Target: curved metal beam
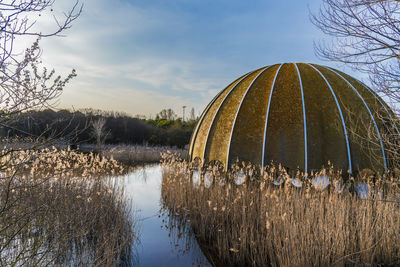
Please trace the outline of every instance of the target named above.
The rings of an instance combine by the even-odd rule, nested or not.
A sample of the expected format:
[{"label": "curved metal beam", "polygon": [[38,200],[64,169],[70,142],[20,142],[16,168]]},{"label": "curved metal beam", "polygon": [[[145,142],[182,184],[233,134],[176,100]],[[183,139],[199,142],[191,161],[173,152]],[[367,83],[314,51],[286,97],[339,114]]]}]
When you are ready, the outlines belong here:
[{"label": "curved metal beam", "polygon": [[293,63],[295,66],[297,70],[300,85],[302,100],[303,113],[304,131],[304,138],[305,156],[305,172],[307,175],[308,169],[308,160],[307,141],[307,131],[306,120],[305,105],[303,89],[301,77],[300,72],[296,63]]},{"label": "curved metal beam", "polygon": [[342,122],[346,142],[347,150],[349,165],[349,170],[351,174],[352,172],[352,166],[350,148],[348,137],[348,135],[345,122],[342,111],[340,107],[339,103],[335,94],[330,84],[324,75],[316,68],[310,64],[306,63],[307,65],[311,67],[320,74],[320,75],[324,80],[329,88],[333,96],[339,111]]},{"label": "curved metal beam", "polygon": [[[193,155],[193,149],[194,143],[197,137],[198,131],[203,120],[210,108],[221,94],[235,82],[232,82],[226,87],[218,93],[206,107],[204,111],[203,111],[197,124],[190,140],[189,153],[189,159],[191,162]],[[243,77],[250,74],[250,72],[242,76]]]},{"label": "curved metal beam", "polygon": [[236,123],[237,117],[238,115],[243,102],[249,90],[254,83],[260,75],[264,73],[267,70],[271,68],[271,66],[267,66],[257,75],[249,85],[244,94],[240,102],[237,110],[235,115],[231,130],[229,140],[227,151],[227,157],[226,161],[225,170],[226,172],[228,169],[229,157],[231,141],[233,133],[234,128]]},{"label": "curved metal beam", "polygon": [[336,74],[344,80],[357,94],[360,98],[364,104],[370,115],[372,119],[376,129],[379,139],[382,151],[383,158],[385,170],[386,173],[388,171],[387,166],[387,162],[384,148],[380,132],[374,117],[370,109],[364,99],[360,94],[356,88],[345,78],[340,74],[333,69],[328,67],[327,68]]},{"label": "curved metal beam", "polygon": [[203,163],[205,160],[205,156],[208,140],[210,132],[215,120],[216,116],[218,113],[220,109],[226,100],[227,98],[231,93],[238,85],[242,81],[251,74],[259,70],[259,69],[256,70],[251,72],[242,77],[231,89],[225,96],[224,98],[217,109],[214,115],[208,130],[207,135],[205,141],[203,153]]},{"label": "curved metal beam", "polygon": [[268,121],[270,106],[271,101],[274,88],[277,77],[280,70],[283,65],[284,64],[280,64],[280,65],[276,72],[271,88],[267,106],[267,111],[265,121],[264,132],[263,141],[262,160],[261,164],[262,170],[264,167],[265,147],[266,141],[266,134]]},{"label": "curved metal beam", "polygon": [[395,121],[391,115],[385,104],[381,101],[378,95],[371,89],[362,82],[358,80],[357,81],[365,87],[378,101],[383,107],[384,108],[386,112],[389,116],[398,134],[400,134],[400,132]]}]

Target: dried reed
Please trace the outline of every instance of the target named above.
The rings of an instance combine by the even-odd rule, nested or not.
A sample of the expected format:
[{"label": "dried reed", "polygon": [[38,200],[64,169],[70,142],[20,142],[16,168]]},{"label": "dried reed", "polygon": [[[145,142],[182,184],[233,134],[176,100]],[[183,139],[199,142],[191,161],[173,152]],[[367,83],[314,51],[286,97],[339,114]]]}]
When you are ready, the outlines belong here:
[{"label": "dried reed", "polygon": [[[238,166],[225,175],[218,166],[197,167],[177,159],[169,153],[165,158],[163,171],[162,194],[163,205],[172,218],[170,225],[171,231],[192,231],[173,222],[179,219],[187,221],[200,245],[215,265],[228,266],[334,266],[392,264],[400,264],[400,197],[399,180],[395,173],[385,177],[376,176],[370,171],[363,171],[357,176],[343,181],[343,175],[330,168],[306,177],[299,172],[289,174],[281,167],[270,167],[258,176],[256,169],[249,165]],[[240,185],[237,180],[245,180]]]},{"label": "dried reed", "polygon": [[115,180],[108,178],[109,174],[122,172],[123,168],[113,161],[91,154],[82,154],[67,150],[62,151],[46,148],[41,150],[27,151],[14,151],[5,149],[1,151],[0,164],[2,171],[0,177],[0,266],[43,266],[47,265],[58,266],[114,266],[120,264],[133,265],[132,245],[136,238],[136,225],[132,218],[129,204],[124,195],[124,188]]},{"label": "dried reed", "polygon": [[[128,165],[134,165],[148,163],[159,163],[162,159],[161,154],[170,151],[179,155],[180,157],[185,158],[187,157],[187,150],[183,149],[164,147],[155,147],[132,145],[103,145],[102,155],[110,159],[114,159],[123,164]],[[81,147],[81,149],[93,151],[96,148],[86,145]]]}]

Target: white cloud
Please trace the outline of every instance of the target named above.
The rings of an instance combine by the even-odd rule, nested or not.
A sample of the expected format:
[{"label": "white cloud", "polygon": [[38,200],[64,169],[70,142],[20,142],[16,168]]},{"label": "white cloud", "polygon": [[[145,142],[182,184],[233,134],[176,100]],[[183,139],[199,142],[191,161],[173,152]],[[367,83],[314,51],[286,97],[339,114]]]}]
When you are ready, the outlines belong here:
[{"label": "white cloud", "polygon": [[[67,37],[43,39],[42,43],[44,51],[43,60],[46,65],[53,67],[60,73],[66,75],[75,67],[79,76],[70,82],[62,95],[60,107],[73,107],[78,108],[89,107],[102,109],[123,111],[133,114],[154,114],[163,108],[173,108],[178,111],[182,105],[192,106],[199,110],[203,108],[216,92],[224,86],[228,77],[223,77],[216,75],[219,69],[229,68],[225,64],[213,59],[204,59],[195,61],[191,58],[177,57],[152,51],[146,51],[146,47],[136,44],[141,41],[136,39],[144,33],[160,27],[172,15],[160,10],[143,10],[117,0],[111,5],[105,0],[97,1],[85,1],[85,9],[81,16],[75,23],[71,29],[66,32]],[[118,48],[121,43],[129,43],[121,49]],[[172,24],[179,23],[173,20]]]},{"label": "white cloud", "polygon": [[[302,52],[292,51],[275,56],[274,51],[281,51],[285,47],[279,44],[280,37],[287,45],[290,32],[283,33],[272,42],[267,35],[263,36],[262,23],[268,23],[269,17],[255,19],[261,28],[248,28],[252,23],[250,14],[236,17],[231,14],[221,18],[221,26],[207,21],[200,21],[186,13],[154,6],[149,7],[145,5],[138,7],[125,0],[85,0],[83,14],[66,33],[67,37],[43,39],[42,43],[44,51],[43,58],[45,64],[52,67],[65,76],[75,67],[79,76],[72,80],[61,97],[60,107],[73,107],[80,108],[87,107],[128,112],[132,114],[154,114],[163,108],[173,108],[177,111],[184,105],[195,108],[199,111],[212,99],[215,94],[233,80],[251,69],[255,69],[290,54],[303,56]],[[61,15],[60,11],[68,9],[73,3],[69,0],[57,0],[54,14]],[[51,20],[46,20],[42,17],[39,25],[46,29],[51,29]],[[299,34],[293,34],[293,38],[302,39]],[[258,54],[250,49],[261,49]],[[272,31],[279,35],[279,29]],[[243,28],[235,30],[243,24]]]}]

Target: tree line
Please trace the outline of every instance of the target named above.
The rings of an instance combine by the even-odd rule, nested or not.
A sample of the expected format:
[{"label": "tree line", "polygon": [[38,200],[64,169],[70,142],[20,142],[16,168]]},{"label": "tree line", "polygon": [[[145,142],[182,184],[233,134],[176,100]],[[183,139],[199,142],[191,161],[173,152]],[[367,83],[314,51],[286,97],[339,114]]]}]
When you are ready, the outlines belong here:
[{"label": "tree line", "polygon": [[105,144],[135,144],[157,146],[173,146],[181,148],[185,147],[189,143],[191,135],[197,120],[193,117],[185,121],[177,117],[172,109],[160,111],[154,119],[140,118],[136,118],[124,113],[86,109],[77,111],[44,109],[39,111],[32,110],[14,115],[10,123],[5,126],[0,126],[0,135],[3,137],[28,137],[55,138],[65,140],[72,145],[76,145],[84,143],[96,143],[100,137]]}]

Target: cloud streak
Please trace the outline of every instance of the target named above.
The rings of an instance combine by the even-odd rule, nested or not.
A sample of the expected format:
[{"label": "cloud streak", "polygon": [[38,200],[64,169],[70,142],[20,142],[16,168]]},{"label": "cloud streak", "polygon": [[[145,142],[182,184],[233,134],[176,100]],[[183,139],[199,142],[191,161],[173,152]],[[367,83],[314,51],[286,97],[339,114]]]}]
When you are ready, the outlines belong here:
[{"label": "cloud streak", "polygon": [[[104,0],[86,0],[84,11],[79,19],[71,29],[66,32],[67,37],[42,40],[44,63],[65,75],[73,68],[77,69],[78,75],[65,90],[60,102],[60,107],[70,107],[81,108],[86,107],[122,111],[132,114],[155,114],[163,108],[172,108],[179,112],[182,105],[194,107],[199,113],[216,93],[241,74],[265,65],[288,61],[316,61],[312,48],[312,41],[316,31],[308,21],[307,7],[304,3],[291,5],[266,1],[256,1],[251,5],[238,1],[149,1],[117,0],[110,1]],[[58,1],[57,11],[65,9],[71,4],[69,0]]]}]

